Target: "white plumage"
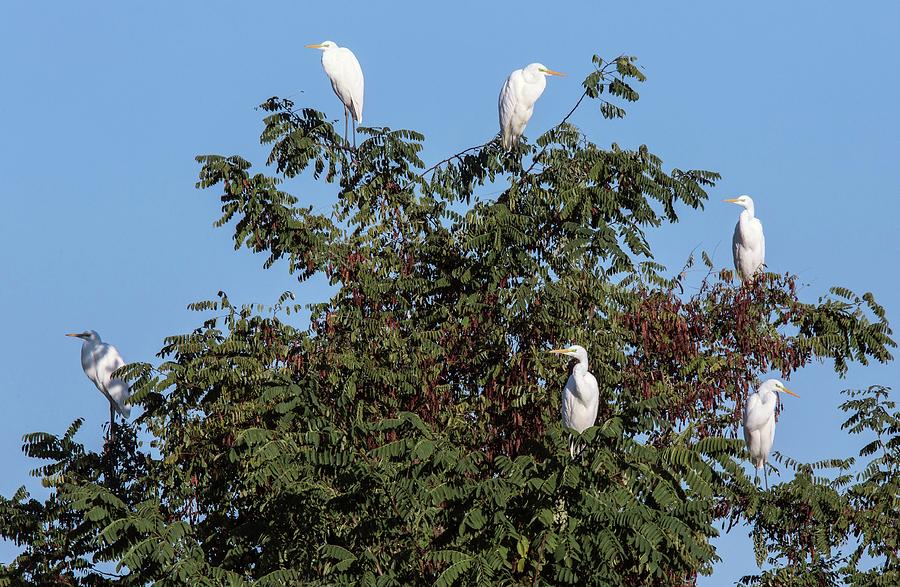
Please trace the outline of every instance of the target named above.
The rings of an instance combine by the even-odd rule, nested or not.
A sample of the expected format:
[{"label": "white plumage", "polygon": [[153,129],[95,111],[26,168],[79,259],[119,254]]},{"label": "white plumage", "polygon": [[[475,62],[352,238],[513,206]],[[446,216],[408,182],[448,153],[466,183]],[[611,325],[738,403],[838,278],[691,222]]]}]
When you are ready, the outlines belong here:
[{"label": "white plumage", "polygon": [[[360,64],[352,51],[345,47],[341,47],[331,41],[325,41],[321,43],[305,46],[309,48],[320,49],[322,53],[322,66],[331,82],[332,88],[344,106],[345,122],[345,141],[347,137],[347,118],[350,114],[357,125],[362,122],[362,118],[364,95],[364,77]],[[355,139],[355,124],[354,126],[354,141]]]},{"label": "white plumage", "polygon": [[[548,352],[574,357],[578,361],[574,366],[562,393],[561,410],[562,422],[568,428],[580,433],[594,425],[597,416],[599,405],[599,387],[596,379],[589,371],[588,355],[585,349],[577,344],[564,349],[555,349]],[[570,448],[573,458],[577,452],[573,442]]]},{"label": "white plumage", "polygon": [[112,373],[125,364],[118,350],[112,345],[102,342],[97,332],[92,330],[81,333],[66,335],[82,339],[81,361],[84,372],[109,401],[111,406],[125,418],[129,418],[131,409],[125,402],[130,394],[129,386],[124,380],[112,377]]},{"label": "white plumage", "polygon": [[501,132],[501,141],[504,148],[511,151],[516,145],[533,113],[534,105],[545,89],[547,75],[555,75],[560,76],[565,74],[550,70],[540,63],[533,63],[524,68],[513,71],[507,79],[502,88],[499,98],[499,116]]},{"label": "white plumage", "polygon": [[752,463],[757,470],[762,469],[765,477],[765,465],[774,443],[775,425],[775,411],[779,400],[777,393],[782,392],[798,397],[795,393],[787,389],[782,382],[776,379],[769,379],[760,386],[757,392],[749,395],[745,406],[743,422],[744,437],[749,451]]},{"label": "white plumage", "polygon": [[742,195],[737,198],[724,200],[725,202],[734,203],[744,208],[735,227],[733,238],[733,249],[734,265],[740,279],[744,281],[751,280],[758,271],[762,270],[765,260],[765,241],[761,221],[755,217],[754,201],[748,195]]}]

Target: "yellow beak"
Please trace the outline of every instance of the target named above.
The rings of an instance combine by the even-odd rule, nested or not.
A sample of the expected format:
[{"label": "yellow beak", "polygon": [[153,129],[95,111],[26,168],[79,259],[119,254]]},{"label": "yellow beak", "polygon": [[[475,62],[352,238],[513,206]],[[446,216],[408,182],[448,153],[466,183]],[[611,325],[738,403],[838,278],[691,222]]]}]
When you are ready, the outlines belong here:
[{"label": "yellow beak", "polygon": [[549,75],[561,76],[565,76],[566,74],[552,70],[546,69],[542,69],[543,72]]},{"label": "yellow beak", "polygon": [[568,351],[568,349],[554,349],[547,352],[557,354],[566,354]]},{"label": "yellow beak", "polygon": [[723,202],[731,203],[735,203],[739,200],[735,199],[724,199]]},{"label": "yellow beak", "polygon": [[800,397],[799,395],[795,393],[784,387],[782,387],[780,391],[782,391],[788,394],[798,398]]},{"label": "yellow beak", "polygon": [[310,45],[305,45],[305,48],[310,48],[315,49],[320,48],[323,46],[320,44],[308,44]]}]

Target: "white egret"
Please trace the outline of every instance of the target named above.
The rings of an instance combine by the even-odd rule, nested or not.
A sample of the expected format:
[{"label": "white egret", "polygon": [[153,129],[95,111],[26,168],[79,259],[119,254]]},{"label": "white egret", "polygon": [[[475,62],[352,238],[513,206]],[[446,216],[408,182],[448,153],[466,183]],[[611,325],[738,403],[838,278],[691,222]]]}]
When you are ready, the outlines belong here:
[{"label": "white egret", "polygon": [[765,251],[765,242],[762,224],[754,215],[755,210],[753,199],[746,195],[742,195],[736,198],[723,200],[727,202],[737,204],[744,208],[735,227],[733,238],[733,255],[735,268],[741,280],[746,281],[751,280],[756,273],[761,270],[764,265]]},{"label": "white egret", "polygon": [[129,418],[131,409],[126,403],[130,393],[127,382],[119,378],[113,378],[111,374],[126,363],[116,348],[110,344],[102,342],[99,335],[96,331],[90,330],[80,333],[74,333],[65,335],[82,339],[81,361],[84,372],[109,401],[110,405],[110,441],[114,439],[114,420],[116,410],[125,418]]},{"label": "white egret", "polygon": [[787,389],[781,381],[776,379],[769,379],[760,386],[757,392],[749,395],[745,406],[743,424],[745,440],[749,450],[752,462],[756,469],[756,477],[758,481],[758,470],[763,469],[766,487],[768,489],[767,477],[765,467],[774,442],[775,426],[775,411],[779,400],[777,392],[783,392],[798,398],[797,394]]},{"label": "white egret", "polygon": [[[566,355],[574,358],[578,361],[574,366],[562,394],[561,409],[562,421],[565,426],[579,433],[594,425],[597,416],[599,405],[599,387],[596,379],[589,371],[588,355],[585,349],[577,344],[567,348],[550,350],[550,353]],[[570,445],[570,449],[573,459],[576,454],[574,439]]]},{"label": "white egret", "polygon": [[306,48],[318,49],[322,51],[322,66],[331,82],[333,90],[344,105],[345,125],[344,137],[346,142],[348,131],[348,115],[352,116],[354,123],[353,127],[355,148],[355,134],[356,124],[361,123],[362,119],[364,92],[364,79],[361,67],[353,52],[345,47],[340,47],[332,41],[325,41],[318,44],[306,45]]},{"label": "white egret", "polygon": [[539,63],[532,63],[524,68],[513,71],[507,79],[502,88],[499,98],[499,115],[502,147],[511,151],[516,145],[533,113],[534,105],[545,89],[547,75],[563,76],[564,74],[549,69]]}]

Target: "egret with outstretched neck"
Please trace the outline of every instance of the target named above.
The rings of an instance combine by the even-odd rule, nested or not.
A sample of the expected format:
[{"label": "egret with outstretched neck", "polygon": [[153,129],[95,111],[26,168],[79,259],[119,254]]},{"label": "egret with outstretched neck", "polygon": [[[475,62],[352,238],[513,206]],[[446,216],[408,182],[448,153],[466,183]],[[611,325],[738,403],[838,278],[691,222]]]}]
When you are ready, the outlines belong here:
[{"label": "egret with outstretched neck", "polygon": [[[578,345],[573,345],[567,348],[555,349],[548,352],[564,355],[574,358],[578,361],[574,366],[562,393],[561,411],[562,421],[566,427],[580,433],[594,425],[597,416],[599,405],[599,387],[596,379],[589,371],[588,355],[585,349]],[[570,445],[570,451],[573,458],[577,455],[574,440]]]},{"label": "egret with outstretched neck", "polygon": [[353,147],[356,148],[356,125],[361,123],[364,97],[364,77],[360,64],[352,51],[345,47],[341,47],[330,40],[317,44],[306,45],[306,48],[322,50],[322,66],[331,82],[332,88],[344,106],[345,128],[344,138],[346,143],[348,132],[348,116],[353,118]]},{"label": "egret with outstretched neck", "polygon": [[800,398],[797,394],[787,389],[779,379],[769,379],[760,386],[757,392],[749,395],[744,411],[743,426],[745,440],[750,453],[751,461],[756,469],[756,475],[755,482],[758,482],[758,470],[763,469],[766,490],[768,490],[767,476],[765,466],[773,446],[776,422],[775,413],[779,400],[778,393],[785,393]]},{"label": "egret with outstretched neck", "polygon": [[742,195],[736,198],[723,200],[725,202],[737,204],[744,208],[735,227],[733,238],[733,254],[735,269],[742,282],[752,280],[756,273],[763,269],[765,262],[765,241],[762,224],[755,216],[754,202],[748,195]]},{"label": "egret with outstretched neck", "polygon": [[84,372],[109,401],[110,407],[110,428],[109,435],[111,444],[114,439],[115,412],[119,412],[126,420],[130,415],[131,407],[125,403],[131,394],[127,382],[122,379],[112,377],[113,373],[125,364],[118,350],[113,346],[102,341],[97,331],[90,330],[80,333],[73,333],[65,335],[82,339],[81,361]]}]

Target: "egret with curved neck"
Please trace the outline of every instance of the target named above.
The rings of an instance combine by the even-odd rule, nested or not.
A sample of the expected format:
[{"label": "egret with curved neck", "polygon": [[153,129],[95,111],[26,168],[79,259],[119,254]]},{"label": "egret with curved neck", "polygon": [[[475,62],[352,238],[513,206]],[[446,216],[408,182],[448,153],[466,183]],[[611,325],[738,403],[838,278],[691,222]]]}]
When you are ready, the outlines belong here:
[{"label": "egret with curved neck", "polygon": [[743,426],[745,440],[750,453],[751,461],[756,469],[756,479],[758,483],[758,470],[763,469],[766,489],[768,489],[767,477],[765,467],[774,442],[775,426],[775,413],[779,400],[778,393],[785,393],[799,398],[797,394],[787,389],[779,379],[769,379],[760,386],[757,392],[749,395],[744,411]]},{"label": "egret with curved neck", "polygon": [[111,377],[114,372],[126,363],[115,347],[102,341],[98,333],[92,329],[86,332],[66,334],[68,336],[82,339],[81,361],[84,372],[87,376],[103,394],[110,403],[110,442],[114,441],[115,412],[119,412],[126,420],[130,415],[131,407],[125,403],[130,395],[129,385],[123,379]]},{"label": "egret with curved neck", "polygon": [[501,131],[501,144],[507,150],[512,150],[520,139],[528,122],[532,116],[535,103],[542,94],[546,86],[546,75],[563,76],[560,72],[554,71],[539,63],[532,63],[524,68],[513,71],[509,76],[503,86],[499,98],[499,115]]},{"label": "egret with curved neck", "polygon": [[735,227],[733,238],[733,254],[735,269],[742,282],[752,280],[756,273],[762,270],[765,262],[765,241],[762,224],[755,216],[755,209],[753,199],[746,195],[742,195],[736,198],[723,200],[727,202],[736,204],[744,208]]},{"label": "egret with curved neck", "polygon": [[[562,421],[564,425],[580,434],[595,423],[599,406],[599,387],[596,379],[589,371],[589,365],[587,352],[582,346],[574,345],[567,348],[550,350],[550,353],[565,355],[576,359],[577,363],[574,366],[562,393],[561,411]],[[570,451],[573,458],[577,455],[574,440],[570,444]]]}]

